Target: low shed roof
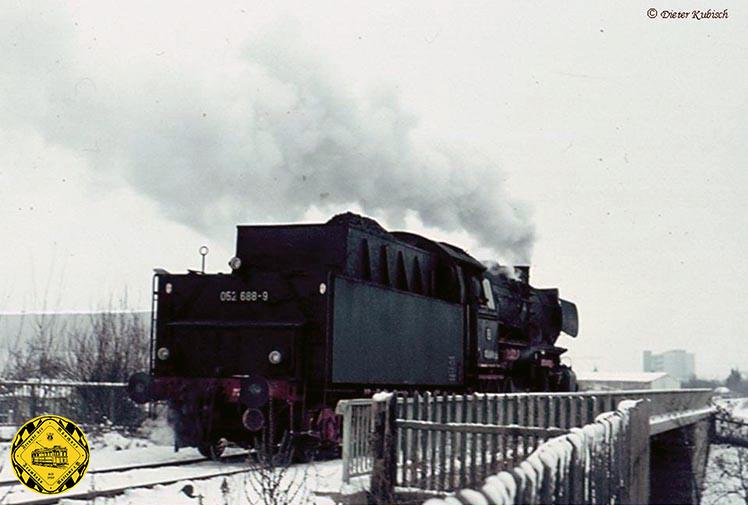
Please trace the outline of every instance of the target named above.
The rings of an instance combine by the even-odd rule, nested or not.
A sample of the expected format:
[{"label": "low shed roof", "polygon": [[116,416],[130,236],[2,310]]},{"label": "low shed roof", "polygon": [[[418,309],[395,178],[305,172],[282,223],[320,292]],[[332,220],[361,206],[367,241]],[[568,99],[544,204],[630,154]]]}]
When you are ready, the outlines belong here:
[{"label": "low shed roof", "polygon": [[634,382],[649,383],[669,375],[665,372],[577,372],[577,381],[611,382]]}]

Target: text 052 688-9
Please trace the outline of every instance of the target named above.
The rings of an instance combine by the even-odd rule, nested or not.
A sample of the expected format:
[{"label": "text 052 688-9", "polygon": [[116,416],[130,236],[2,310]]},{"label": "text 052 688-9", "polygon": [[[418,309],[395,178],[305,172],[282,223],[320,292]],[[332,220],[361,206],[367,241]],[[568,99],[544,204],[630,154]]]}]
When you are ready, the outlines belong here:
[{"label": "text 052 688-9", "polygon": [[221,291],[219,295],[220,302],[255,302],[268,301],[269,297],[269,293],[266,291],[237,291],[232,290],[228,291]]}]

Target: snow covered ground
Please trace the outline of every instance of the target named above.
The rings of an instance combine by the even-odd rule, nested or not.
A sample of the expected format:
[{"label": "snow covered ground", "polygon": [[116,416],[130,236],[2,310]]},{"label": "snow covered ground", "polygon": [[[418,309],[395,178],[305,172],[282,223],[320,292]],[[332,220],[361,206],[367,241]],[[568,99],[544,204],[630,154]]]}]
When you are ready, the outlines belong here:
[{"label": "snow covered ground", "polygon": [[732,411],[733,415],[742,419],[748,421],[748,398],[744,398],[740,399],[732,400],[732,407],[733,405]]},{"label": "snow covered ground", "polygon": [[[738,503],[748,503],[748,449],[725,445],[712,445],[710,451],[705,486],[701,504],[706,505],[732,505]],[[748,398],[726,400],[723,405],[730,409],[733,415],[748,422]]]},{"label": "snow covered ground", "polygon": [[[748,481],[748,467],[744,467],[745,471],[741,480],[740,474],[741,464],[748,464],[748,449],[725,445],[713,445],[710,449],[709,461],[707,470],[706,483],[701,502],[704,505],[729,505],[745,503],[744,499],[748,499],[748,490],[743,489],[741,481],[744,479]],[[744,451],[742,458],[739,451]]]},{"label": "snow covered ground", "polygon": [[[123,486],[148,480],[175,479],[177,483],[132,489],[113,497],[102,497],[91,500],[62,499],[60,503],[67,505],[95,504],[100,505],[176,504],[235,504],[239,505],[264,503],[256,489],[262,483],[255,473],[246,472],[206,479],[194,479],[208,471],[241,470],[246,467],[246,463],[236,460],[228,462],[203,461],[184,465],[101,473],[90,472],[69,494]],[[113,431],[88,437],[92,447],[90,471],[136,464],[195,460],[201,456],[195,449],[186,448],[174,453],[169,429],[161,430],[158,425],[148,429],[148,437],[126,436]],[[303,504],[330,505],[349,500],[354,493],[359,492],[358,498],[363,498],[358,488],[342,485],[342,464],[339,460],[296,466],[289,470],[280,487],[292,490],[301,487],[293,502]],[[714,445],[711,449],[705,490],[702,499],[703,505],[728,505],[742,502],[739,489],[740,479],[734,470],[744,461],[748,466],[748,448],[741,461],[737,448],[724,445]],[[12,504],[40,497],[17,483],[16,485],[0,487],[0,503]],[[8,462],[9,442],[0,443],[0,483],[15,479]],[[728,400],[734,414],[748,420],[748,399]]]},{"label": "snow covered ground", "polygon": [[[255,473],[241,473],[202,480],[190,480],[209,471],[240,470],[247,467],[244,461],[218,462],[204,461],[185,465],[102,473],[89,472],[80,483],[67,494],[106,489],[152,480],[179,479],[178,483],[129,490],[122,494],[112,497],[101,497],[91,501],[64,499],[60,502],[67,505],[98,504],[103,505],[148,504],[247,504],[264,503],[255,489],[262,483]],[[90,471],[141,463],[150,463],[194,459],[200,457],[195,449],[187,448],[175,453],[172,446],[159,444],[145,438],[128,437],[113,432],[98,436],[91,436],[89,441],[92,447]],[[342,465],[340,460],[293,466],[289,469],[280,487],[294,490],[301,487],[294,503],[326,505],[337,503],[342,487]],[[39,498],[38,494],[28,490],[20,484],[0,487],[0,503],[11,504]],[[9,465],[9,443],[0,444],[0,461],[3,467],[0,471],[0,483],[15,478]]]}]

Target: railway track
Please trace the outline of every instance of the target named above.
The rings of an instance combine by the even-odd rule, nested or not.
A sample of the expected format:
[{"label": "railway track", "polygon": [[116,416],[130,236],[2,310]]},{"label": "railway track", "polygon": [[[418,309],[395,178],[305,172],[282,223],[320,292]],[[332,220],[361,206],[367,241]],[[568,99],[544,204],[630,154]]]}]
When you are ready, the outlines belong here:
[{"label": "railway track", "polygon": [[212,478],[229,476],[250,471],[250,467],[244,467],[240,469],[226,470],[216,470],[202,474],[170,478],[166,479],[154,479],[138,483],[111,487],[109,488],[78,492],[75,491],[55,496],[42,496],[36,495],[30,499],[23,498],[17,501],[14,496],[10,495],[4,503],[8,505],[41,505],[54,504],[64,499],[73,500],[92,500],[99,497],[113,497],[124,493],[129,490],[154,487],[160,485],[168,485],[186,481],[206,480]]},{"label": "railway track", "polygon": [[[52,504],[64,499],[91,500],[98,497],[109,497],[121,494],[128,490],[173,484],[183,481],[203,480],[247,472],[251,469],[241,463],[247,455],[245,450],[221,458],[220,465],[212,464],[209,459],[202,457],[189,458],[178,460],[148,463],[120,465],[90,470],[84,480],[70,492],[53,496],[39,495],[26,490],[16,493],[17,489],[9,487],[16,484],[22,489],[22,485],[16,480],[4,480],[0,482],[6,489],[0,490],[0,498],[4,497],[3,504],[14,505],[35,505]],[[110,474],[116,472],[131,472],[130,482],[100,485],[95,489],[86,489],[92,475]],[[183,467],[179,473],[163,476],[164,471],[176,467]]]},{"label": "railway track", "polygon": [[[150,462],[136,462],[100,468],[89,468],[87,475],[96,474],[100,474],[129,471],[134,470],[187,465],[209,461],[208,457],[196,456],[188,458]],[[223,462],[232,462],[247,456],[247,452],[243,450],[229,453],[220,459]],[[20,484],[14,476],[13,478],[0,480],[0,487],[5,487]]]},{"label": "railway track", "polygon": [[[118,472],[141,469],[154,468],[165,466],[176,466],[185,465],[208,461],[208,459],[204,457],[196,457],[187,459],[180,460],[146,463],[135,463],[98,469],[88,469],[87,474],[94,474]],[[6,487],[20,484],[17,478],[0,480],[0,487]]]}]

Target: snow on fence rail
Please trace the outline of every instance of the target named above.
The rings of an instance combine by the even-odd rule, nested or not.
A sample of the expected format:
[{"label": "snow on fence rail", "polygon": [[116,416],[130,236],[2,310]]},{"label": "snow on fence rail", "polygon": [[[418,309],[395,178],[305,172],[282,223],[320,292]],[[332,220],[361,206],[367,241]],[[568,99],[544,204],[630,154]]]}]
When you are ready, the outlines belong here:
[{"label": "snow on fence rail", "polygon": [[[707,389],[687,389],[683,390],[639,390],[572,393],[534,393],[447,395],[415,394],[397,399],[397,418],[403,421],[417,420],[438,423],[484,424],[495,426],[513,426],[568,429],[583,426],[592,422],[600,413],[613,411],[621,400],[649,399],[651,417],[656,419],[679,412],[703,409],[709,402],[712,392]],[[371,444],[374,421],[372,414],[373,399],[340,400],[335,411],[343,417],[343,481],[349,483],[351,478],[370,474],[372,469]],[[397,447],[400,464],[411,459],[402,452],[409,443],[411,452],[416,450],[412,442],[416,429],[412,426],[399,431],[407,434],[398,436]],[[528,434],[526,439],[517,440],[515,450],[499,445],[509,457],[519,457],[525,447],[542,442],[543,438]],[[419,430],[418,439],[432,440],[434,445],[438,445],[451,436],[439,430]],[[415,480],[421,481],[421,470],[413,470],[400,470],[400,482],[410,481],[412,475],[419,475]],[[491,470],[495,470],[496,465],[510,465],[505,456],[497,454]],[[448,487],[442,470],[436,470],[444,489]],[[443,456],[436,448],[434,452],[437,460]],[[498,433],[486,437],[497,436],[497,444],[502,436]],[[465,435],[466,440],[472,443],[472,435]],[[419,462],[424,461],[419,452]],[[514,443],[514,439],[509,439],[509,444]],[[429,465],[435,464],[425,459]]]},{"label": "snow on fence rail", "polygon": [[51,413],[64,416],[83,424],[99,424],[105,422],[120,426],[136,426],[145,418],[146,412],[145,408],[132,402],[129,398],[126,391],[127,384],[118,382],[96,382],[53,380],[49,379],[39,380],[10,380],[0,379],[0,424],[11,425],[19,425],[32,418],[45,413]]},{"label": "snow on fence rail", "polygon": [[626,400],[620,403],[617,410],[597,416],[594,422],[579,428],[572,428],[569,433],[554,438],[544,443],[528,457],[512,468],[486,478],[478,489],[462,489],[450,497],[428,499],[424,505],[484,505],[488,503],[507,505],[518,503],[569,504],[647,503],[649,493],[649,402]]},{"label": "snow on fence rail", "polygon": [[512,462],[519,462],[537,448],[543,441],[568,431],[557,428],[523,427],[514,425],[500,426],[475,423],[412,421],[399,419],[395,422],[399,437],[396,461],[398,468],[395,475],[395,485],[399,487],[438,491],[449,491],[495,472]]}]

